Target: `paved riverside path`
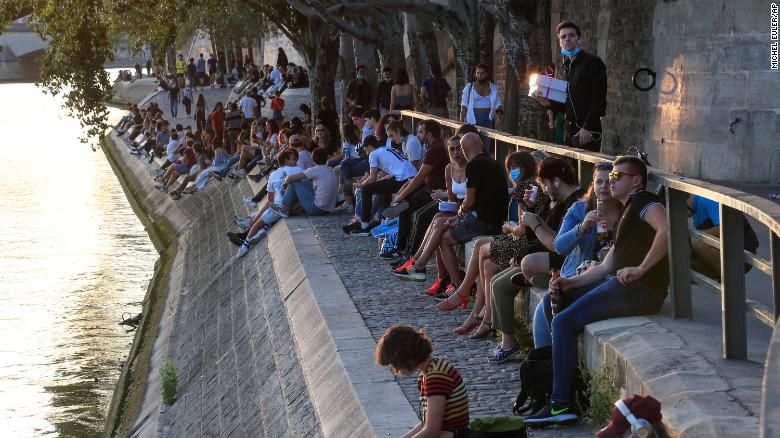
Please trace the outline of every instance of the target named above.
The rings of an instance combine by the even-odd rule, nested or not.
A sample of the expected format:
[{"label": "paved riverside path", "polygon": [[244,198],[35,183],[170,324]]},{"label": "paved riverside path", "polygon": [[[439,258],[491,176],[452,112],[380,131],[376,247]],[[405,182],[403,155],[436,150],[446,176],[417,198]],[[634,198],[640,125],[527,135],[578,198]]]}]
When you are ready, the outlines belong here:
[{"label": "paved riverside path", "polygon": [[[459,369],[467,385],[471,418],[486,416],[503,416],[512,415],[511,411],[514,400],[520,389],[519,374],[520,360],[495,365],[488,363],[488,357],[497,344],[497,338],[476,340],[454,334],[451,330],[462,322],[470,310],[458,310],[451,312],[442,312],[429,307],[436,302],[423,291],[434,281],[434,270],[428,267],[428,281],[424,283],[401,280],[391,274],[388,261],[378,257],[377,240],[369,237],[346,236],[340,229],[348,218],[345,214],[311,218],[317,236],[374,338],[378,340],[389,326],[395,324],[407,324],[423,329],[433,342],[435,353],[448,359]],[[581,422],[577,426],[542,430],[529,430],[529,435],[535,437],[592,437],[598,428],[590,427]],[[396,377],[411,405],[419,413],[419,396],[415,374],[408,377]]]}]

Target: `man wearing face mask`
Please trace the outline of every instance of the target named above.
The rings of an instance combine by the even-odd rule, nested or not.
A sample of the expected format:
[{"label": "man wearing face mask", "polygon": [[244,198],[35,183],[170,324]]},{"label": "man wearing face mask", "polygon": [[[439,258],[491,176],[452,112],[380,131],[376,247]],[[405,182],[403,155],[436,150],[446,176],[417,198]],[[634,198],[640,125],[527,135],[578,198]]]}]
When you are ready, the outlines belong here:
[{"label": "man wearing face mask", "polygon": [[585,149],[590,151],[599,152],[601,148],[602,129],[600,117],[605,116],[607,83],[606,66],[599,57],[582,49],[581,44],[581,31],[577,25],[569,21],[563,21],[556,28],[559,42],[564,59],[561,68],[560,79],[568,81],[567,99],[565,103],[561,103],[549,100],[543,97],[534,97],[538,101],[552,110],[552,121],[555,112],[565,112],[565,143],[573,147]]},{"label": "man wearing face mask", "polygon": [[366,66],[361,65],[356,68],[356,78],[350,81],[347,87],[346,97],[351,108],[360,107],[366,110],[370,109],[370,105],[372,101],[372,94],[371,85],[366,78]]},{"label": "man wearing face mask", "polygon": [[391,94],[391,89],[394,84],[392,77],[393,69],[389,67],[385,67],[382,72],[382,79],[377,86],[376,107],[382,116],[390,108]]}]

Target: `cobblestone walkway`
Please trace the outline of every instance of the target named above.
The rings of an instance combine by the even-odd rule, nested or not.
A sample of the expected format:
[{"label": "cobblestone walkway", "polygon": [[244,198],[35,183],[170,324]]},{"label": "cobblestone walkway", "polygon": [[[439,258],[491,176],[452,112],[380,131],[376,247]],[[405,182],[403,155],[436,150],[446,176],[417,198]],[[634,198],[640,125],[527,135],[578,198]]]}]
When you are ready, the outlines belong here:
[{"label": "cobblestone walkway", "polygon": [[[436,302],[424,293],[424,289],[433,282],[435,269],[428,265],[429,279],[426,283],[401,280],[391,274],[387,261],[378,257],[377,240],[366,237],[352,237],[341,233],[341,226],[348,220],[346,215],[312,218],[312,223],[317,234],[349,293],[375,339],[379,339],[386,329],[392,324],[406,324],[422,328],[433,341],[435,354],[445,357],[456,365],[467,384],[471,417],[512,415],[511,410],[515,398],[520,389],[519,376],[519,360],[496,365],[488,363],[487,358],[497,344],[498,339],[474,340],[453,334],[451,330],[462,322],[470,310],[457,310],[453,312],[441,312],[430,307]],[[592,437],[596,429],[581,424],[574,427],[536,431],[529,431],[529,437]],[[419,412],[418,394],[415,376],[397,378],[410,404]]]}]

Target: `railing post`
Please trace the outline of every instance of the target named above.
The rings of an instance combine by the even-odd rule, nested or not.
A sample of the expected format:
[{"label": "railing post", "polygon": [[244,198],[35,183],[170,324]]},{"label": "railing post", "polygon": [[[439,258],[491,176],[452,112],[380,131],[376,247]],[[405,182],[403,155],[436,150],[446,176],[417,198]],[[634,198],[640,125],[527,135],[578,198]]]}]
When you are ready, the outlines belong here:
[{"label": "railing post", "polygon": [[667,214],[670,227],[668,239],[669,257],[669,266],[671,279],[670,284],[670,295],[672,310],[674,318],[692,318],[692,303],[690,261],[690,250],[688,242],[688,223],[686,203],[688,193],[667,187]]},{"label": "railing post", "polygon": [[578,160],[577,164],[578,170],[578,178],[580,187],[586,191],[592,182],[592,178],[594,170],[595,164],[587,161]]},{"label": "railing post", "polygon": [[770,232],[770,258],[772,266],[773,307],[775,319],[776,324],[780,313],[780,236],[771,231]]},{"label": "railing post", "polygon": [[743,217],[740,212],[721,203],[720,210],[721,266],[723,350],[724,359],[739,359],[743,360],[747,358],[746,300],[745,286]]}]

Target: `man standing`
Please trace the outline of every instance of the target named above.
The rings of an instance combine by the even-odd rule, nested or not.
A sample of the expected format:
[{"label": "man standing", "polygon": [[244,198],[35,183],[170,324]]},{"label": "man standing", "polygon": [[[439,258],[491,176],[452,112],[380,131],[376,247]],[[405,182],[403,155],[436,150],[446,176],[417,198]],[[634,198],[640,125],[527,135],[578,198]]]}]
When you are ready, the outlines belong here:
[{"label": "man standing", "polygon": [[207,62],[208,66],[209,82],[212,88],[214,88],[215,78],[216,80],[217,66],[217,60],[214,54],[211,53]]},{"label": "man standing", "polygon": [[421,96],[425,112],[438,116],[448,118],[447,102],[452,99],[452,93],[451,88],[447,80],[442,77],[441,67],[437,64],[432,64],[430,68],[431,77],[425,79],[421,86]]},{"label": "man standing", "polygon": [[238,104],[240,109],[242,112],[245,119],[251,121],[256,119],[255,111],[255,107],[257,106],[257,102],[254,97],[254,88],[252,88],[246,92],[244,96],[240,99]]},{"label": "man standing", "polygon": [[[390,108],[391,90],[394,83],[392,77],[392,68],[386,66],[383,70],[383,74],[382,79],[377,86],[376,107],[382,116]],[[365,111],[370,108],[364,108]]]},{"label": "man standing", "polygon": [[206,76],[206,61],[204,57],[203,53],[199,53],[199,58],[196,65],[197,69],[198,80],[198,85],[203,86],[203,81]]},{"label": "man standing", "polygon": [[[575,423],[579,417],[574,407],[572,385],[578,362],[578,337],[587,324],[605,319],[656,313],[664,302],[669,282],[667,251],[669,229],[666,210],[659,198],[645,189],[647,181],[647,169],[643,161],[633,156],[623,156],[615,160],[613,170],[609,175],[612,196],[623,205],[623,212],[616,228],[614,244],[601,263],[579,275],[569,278],[561,277],[550,282],[550,291],[543,299],[547,320],[551,322],[553,346],[553,383],[550,404],[537,413],[526,418],[525,423],[531,427]],[[556,295],[559,311],[553,318],[550,293]]]},{"label": "man standing", "polygon": [[567,98],[565,104],[549,100],[542,97],[536,97],[543,105],[548,106],[555,112],[565,112],[565,143],[570,146],[600,153],[602,134],[601,116],[605,116],[607,83],[606,67],[602,60],[597,56],[581,49],[581,31],[577,25],[569,21],[564,21],[556,27],[559,42],[564,59],[561,69],[560,79],[568,81]]},{"label": "man standing", "polygon": [[197,87],[198,83],[197,76],[197,68],[194,61],[194,58],[189,58],[189,62],[186,67],[187,71],[187,75],[189,79],[190,85],[194,91]]},{"label": "man standing", "polygon": [[184,77],[186,69],[186,63],[181,53],[177,54],[177,58],[175,66],[177,77]]},{"label": "man standing", "polygon": [[365,76],[366,70],[365,66],[361,65],[356,68],[356,77],[348,83],[346,94],[346,98],[351,108],[360,107],[366,110],[370,109],[372,98],[371,84],[367,80]]}]

